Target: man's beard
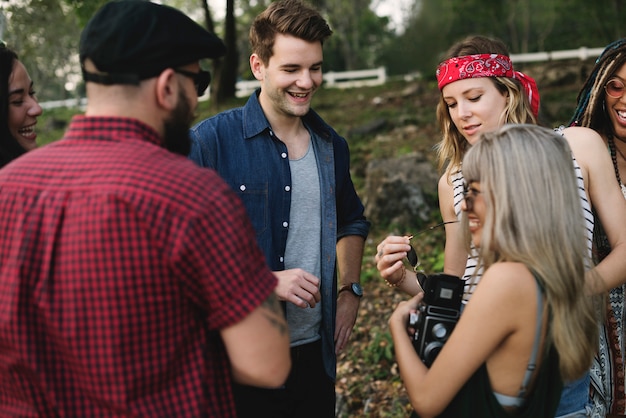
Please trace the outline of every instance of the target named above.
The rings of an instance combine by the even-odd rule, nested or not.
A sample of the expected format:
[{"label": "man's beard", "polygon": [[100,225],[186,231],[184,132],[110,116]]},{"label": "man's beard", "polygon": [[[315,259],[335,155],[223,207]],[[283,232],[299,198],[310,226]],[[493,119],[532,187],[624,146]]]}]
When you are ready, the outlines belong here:
[{"label": "man's beard", "polygon": [[168,119],[164,122],[164,135],[163,142],[165,148],[174,153],[187,156],[191,149],[191,143],[189,135],[189,131],[194,117],[194,112],[192,112],[187,95],[182,88],[179,89],[178,102],[175,108]]}]

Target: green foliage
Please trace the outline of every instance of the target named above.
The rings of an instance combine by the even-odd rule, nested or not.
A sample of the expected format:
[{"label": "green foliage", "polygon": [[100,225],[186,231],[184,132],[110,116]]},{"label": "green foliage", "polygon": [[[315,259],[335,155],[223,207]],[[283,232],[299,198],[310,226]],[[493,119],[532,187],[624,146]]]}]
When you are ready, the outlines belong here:
[{"label": "green foliage", "polygon": [[436,272],[438,272],[443,271],[444,265],[444,251],[440,251],[433,255],[431,271]]},{"label": "green foliage", "polygon": [[450,17],[453,13],[449,0],[422,0],[421,6],[409,20],[405,32],[384,52],[384,61],[389,63],[388,66],[390,74],[404,74],[417,71],[427,76],[433,74],[441,53],[448,45],[451,39],[448,35],[451,24]]},{"label": "green foliage", "polygon": [[105,0],[62,0],[72,9],[73,9],[76,16],[81,27],[84,27],[88,21],[99,8],[108,2]]},{"label": "green foliage", "polygon": [[38,118],[37,131],[37,142],[39,146],[41,146],[57,140],[62,137],[69,122],[74,115],[82,113],[81,109],[75,108],[58,108],[52,109],[44,110],[43,114]]},{"label": "green foliage", "polygon": [[[382,330],[378,327],[375,327],[369,330],[373,337],[362,353],[364,361],[371,364],[379,364],[383,361],[390,363],[394,361],[393,341],[390,332],[387,330]],[[377,370],[372,377],[376,379],[386,378],[387,374],[387,370]]]},{"label": "green foliage", "polygon": [[468,35],[479,34],[498,37],[506,43],[512,53],[547,51],[575,49],[582,46],[600,47],[626,35],[623,23],[626,19],[626,9],[620,0],[601,2],[592,2],[585,0],[508,0],[421,0],[415,3],[420,5],[411,18],[405,32],[397,39],[397,44],[386,51],[385,58],[391,73],[417,71],[432,75],[443,53],[451,44]]},{"label": "green foliage", "polygon": [[11,48],[15,49],[29,72],[40,100],[54,100],[68,98],[64,86],[67,75],[76,70],[77,59],[71,55],[77,49],[79,36],[79,27],[76,16],[70,12],[58,0],[31,0],[24,3],[17,3],[11,2],[7,5],[3,5],[2,10],[8,20],[4,35],[4,39]]},{"label": "green foliage", "polygon": [[[376,3],[372,0],[318,0],[310,2],[319,9],[328,20],[335,33],[325,44],[324,71],[340,71],[385,66],[389,75],[401,75],[418,72],[428,79],[432,79],[436,67],[444,51],[455,41],[470,34],[481,34],[499,37],[508,45],[512,53],[574,49],[582,46],[601,47],[618,38],[626,36],[623,23],[626,19],[626,8],[621,0],[608,0],[601,2],[582,0],[414,0],[411,14],[405,18],[407,23],[403,33],[397,34],[390,30],[388,18],[375,15],[370,7]],[[0,7],[7,21],[3,39],[18,52],[33,79],[41,100],[58,100],[81,94],[80,90],[72,90],[73,86],[81,87],[77,53],[80,32],[89,18],[107,0],[25,0],[1,2]],[[243,1],[237,0],[235,4],[239,78],[250,79],[248,60],[249,52],[247,35],[252,19],[269,4],[270,0]],[[167,0],[162,3],[180,8],[199,21],[203,20],[203,0]],[[224,37],[224,23],[218,20],[215,24],[217,34]],[[224,11],[214,11],[215,16],[224,16]]]},{"label": "green foliage", "polygon": [[362,270],[361,277],[361,283],[363,284],[367,283],[376,282],[380,280],[380,275],[377,270],[378,269],[367,268]]},{"label": "green foliage", "polygon": [[379,62],[378,58],[386,45],[393,36],[392,32],[387,29],[390,20],[385,17],[379,17],[369,8],[370,0],[327,0],[324,11],[334,33],[324,45],[324,68],[335,71],[344,71],[371,68],[377,66]]}]

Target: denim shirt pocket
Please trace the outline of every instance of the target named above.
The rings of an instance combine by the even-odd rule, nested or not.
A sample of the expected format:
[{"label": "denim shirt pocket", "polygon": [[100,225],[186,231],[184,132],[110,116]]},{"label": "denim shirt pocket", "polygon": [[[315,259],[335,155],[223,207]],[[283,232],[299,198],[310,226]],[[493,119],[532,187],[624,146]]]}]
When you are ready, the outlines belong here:
[{"label": "denim shirt pocket", "polygon": [[266,182],[261,183],[257,182],[247,182],[237,185],[235,189],[238,195],[245,205],[247,213],[258,236],[264,233],[268,227],[268,183]]}]

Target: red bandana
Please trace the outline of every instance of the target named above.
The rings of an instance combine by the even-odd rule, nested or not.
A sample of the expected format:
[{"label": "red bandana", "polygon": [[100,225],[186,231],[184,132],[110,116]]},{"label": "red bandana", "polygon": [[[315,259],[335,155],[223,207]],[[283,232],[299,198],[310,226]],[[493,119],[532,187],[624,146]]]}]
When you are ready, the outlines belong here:
[{"label": "red bandana", "polygon": [[476,54],[474,55],[461,56],[451,58],[443,62],[438,66],[436,74],[439,89],[442,90],[444,86],[455,81],[469,78],[488,77],[504,77],[518,79],[521,83],[528,97],[532,112],[537,118],[539,109],[539,93],[536,83],[534,79],[518,71],[514,70],[510,58],[504,55],[494,54]]}]

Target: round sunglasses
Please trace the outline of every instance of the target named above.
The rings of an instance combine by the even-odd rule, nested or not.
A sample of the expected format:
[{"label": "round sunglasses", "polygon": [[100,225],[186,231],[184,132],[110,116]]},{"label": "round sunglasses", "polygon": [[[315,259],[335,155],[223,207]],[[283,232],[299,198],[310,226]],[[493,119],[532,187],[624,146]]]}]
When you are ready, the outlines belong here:
[{"label": "round sunglasses", "polygon": [[612,78],[614,79],[609,80],[604,87],[605,90],[608,95],[613,98],[620,98],[624,95],[625,87],[624,82],[616,78]]}]

